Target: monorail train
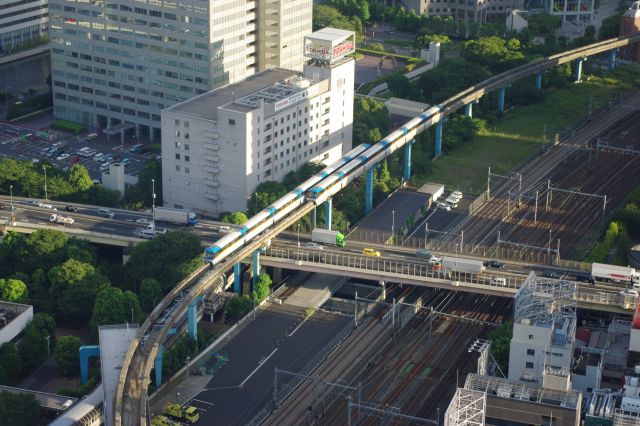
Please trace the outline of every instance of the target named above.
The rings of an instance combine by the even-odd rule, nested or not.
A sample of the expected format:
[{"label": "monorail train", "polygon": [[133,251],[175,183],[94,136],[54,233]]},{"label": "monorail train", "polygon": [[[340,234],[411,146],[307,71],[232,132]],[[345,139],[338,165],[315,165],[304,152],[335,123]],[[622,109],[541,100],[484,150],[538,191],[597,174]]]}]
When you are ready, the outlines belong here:
[{"label": "monorail train", "polygon": [[301,184],[292,191],[286,194],[248,220],[240,229],[230,232],[211,246],[206,248],[204,252],[204,261],[215,265],[243,246],[265,230],[305,202],[304,195],[305,191],[334,173],[338,172],[355,158],[368,149],[371,145],[364,144],[355,148],[339,160],[324,169]]}]

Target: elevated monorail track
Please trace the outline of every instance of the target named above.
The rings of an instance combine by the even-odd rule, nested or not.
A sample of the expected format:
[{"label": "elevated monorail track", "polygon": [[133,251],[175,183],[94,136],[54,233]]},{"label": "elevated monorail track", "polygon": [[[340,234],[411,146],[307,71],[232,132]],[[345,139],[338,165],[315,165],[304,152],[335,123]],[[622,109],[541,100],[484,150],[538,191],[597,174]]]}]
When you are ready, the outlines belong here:
[{"label": "elevated monorail track", "polygon": [[[210,271],[208,265],[201,267],[180,283],[161,301],[140,328],[140,336],[131,343],[122,367],[115,397],[115,425],[135,426],[148,424],[147,389],[154,361],[171,326],[195,298],[212,290],[220,280],[222,273],[234,264],[251,255],[255,250],[268,244],[270,240],[331,196],[339,191],[377,163],[411,140],[416,135],[469,103],[477,100],[493,90],[500,89],[521,78],[541,72],[559,65],[605,52],[614,49],[618,49],[640,41],[640,34],[616,38],[585,46],[531,62],[490,78],[457,94],[418,117],[409,121],[404,127],[390,134],[377,144],[367,149],[370,155],[362,155],[349,160],[344,167],[323,177],[318,186],[320,197],[303,203],[262,232],[255,232],[256,236],[239,247],[218,263],[216,270]],[[166,320],[161,324],[157,323],[163,314]],[[244,229],[243,233],[249,234],[253,229]],[[141,344],[143,335],[146,339]]]}]

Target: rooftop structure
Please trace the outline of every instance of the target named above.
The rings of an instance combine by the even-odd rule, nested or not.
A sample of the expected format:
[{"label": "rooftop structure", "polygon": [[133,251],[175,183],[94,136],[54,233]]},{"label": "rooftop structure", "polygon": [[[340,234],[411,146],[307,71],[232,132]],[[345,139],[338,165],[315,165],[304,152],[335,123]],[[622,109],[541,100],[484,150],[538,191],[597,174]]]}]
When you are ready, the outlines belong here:
[{"label": "rooftop structure", "polygon": [[513,336],[510,347],[509,380],[522,381],[542,385],[553,389],[566,390],[570,387],[570,369],[575,341],[576,319],[576,282],[538,278],[532,271],[516,294],[514,317]]},{"label": "rooftop structure", "polygon": [[444,426],[484,426],[485,422],[486,394],[484,391],[471,390],[463,388],[458,388],[445,414]]},{"label": "rooftop structure", "polygon": [[0,301],[0,345],[4,343],[12,340],[23,331],[26,326],[30,323],[33,317],[33,307],[29,305]]}]

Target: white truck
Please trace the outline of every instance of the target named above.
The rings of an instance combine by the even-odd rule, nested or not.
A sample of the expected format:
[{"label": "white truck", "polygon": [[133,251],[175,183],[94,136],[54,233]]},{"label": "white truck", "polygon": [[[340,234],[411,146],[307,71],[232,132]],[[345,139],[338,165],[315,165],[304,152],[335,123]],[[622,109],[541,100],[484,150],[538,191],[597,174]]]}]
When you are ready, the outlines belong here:
[{"label": "white truck", "polygon": [[60,214],[54,214],[50,215],[49,220],[51,223],[55,223],[65,225],[70,225],[74,223],[74,219],[72,217],[64,216]]},{"label": "white truck", "polygon": [[340,247],[345,247],[345,240],[344,235],[337,231],[328,230],[324,229],[317,228],[312,231],[312,241],[314,242],[332,245]]},{"label": "white truck", "polygon": [[133,233],[136,237],[144,239],[152,239],[156,236],[165,234],[169,231],[165,228],[160,228],[156,227],[154,233],[154,228],[151,223],[147,228],[143,229],[138,229]]},{"label": "white truck", "polygon": [[165,222],[178,225],[193,226],[197,224],[198,220],[196,214],[192,211],[180,209],[164,207],[155,207],[155,220],[159,222]]},{"label": "white truck", "polygon": [[442,266],[445,272],[473,273],[477,274],[481,273],[485,271],[485,267],[482,261],[470,259],[450,257],[451,256],[444,256],[442,262]]},{"label": "white truck", "polygon": [[631,283],[634,288],[640,288],[640,271],[636,271],[635,268],[597,263],[593,263],[591,274],[595,279],[620,283]]}]

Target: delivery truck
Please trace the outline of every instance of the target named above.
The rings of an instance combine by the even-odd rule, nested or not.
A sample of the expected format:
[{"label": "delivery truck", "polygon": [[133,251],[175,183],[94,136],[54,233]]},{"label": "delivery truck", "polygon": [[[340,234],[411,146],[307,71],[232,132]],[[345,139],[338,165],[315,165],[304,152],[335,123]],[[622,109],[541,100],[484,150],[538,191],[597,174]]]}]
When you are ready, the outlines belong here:
[{"label": "delivery truck", "polygon": [[155,221],[160,222],[164,222],[178,225],[191,226],[195,226],[198,222],[197,218],[196,213],[188,210],[164,207],[155,207]]},{"label": "delivery truck", "polygon": [[314,242],[326,244],[333,245],[340,247],[344,247],[346,243],[344,235],[337,231],[328,230],[317,228],[312,231],[312,241]]},{"label": "delivery truck", "polygon": [[477,274],[481,273],[485,271],[485,267],[482,261],[478,260],[451,257],[449,256],[444,256],[442,262],[442,266],[445,272],[449,273],[453,272],[464,273],[472,273]]},{"label": "delivery truck", "polygon": [[597,280],[609,281],[618,283],[631,284],[635,287],[640,287],[640,271],[636,271],[634,268],[621,266],[612,265],[597,263],[593,263],[592,268],[591,275]]},{"label": "delivery truck", "polygon": [[51,214],[49,220],[50,222],[65,225],[70,225],[74,223],[74,219],[71,217],[64,216],[60,214]]}]

